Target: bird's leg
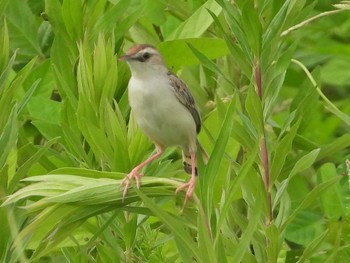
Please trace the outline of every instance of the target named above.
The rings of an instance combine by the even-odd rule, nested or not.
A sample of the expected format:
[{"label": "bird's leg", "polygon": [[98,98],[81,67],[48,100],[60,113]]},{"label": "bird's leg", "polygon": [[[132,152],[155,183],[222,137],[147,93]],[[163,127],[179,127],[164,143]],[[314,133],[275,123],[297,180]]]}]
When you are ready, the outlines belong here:
[{"label": "bird's leg", "polygon": [[196,178],[196,162],[195,151],[192,150],[190,153],[191,159],[191,179],[186,183],[180,186],[176,189],[176,193],[177,193],[182,190],[187,188],[185,200],[184,205],[185,206],[189,198],[190,199],[192,196],[195,188]]},{"label": "bird's leg", "polygon": [[121,183],[121,186],[125,185],[123,193],[123,200],[126,195],[130,184],[130,180],[135,179],[137,187],[138,189],[140,186],[140,178],[144,175],[140,173],[141,169],[150,163],[154,160],[161,156],[163,152],[163,148],[161,146],[157,145],[156,144],[157,152],[157,153],[153,155],[149,158],[134,168],[132,170],[123,180]]}]

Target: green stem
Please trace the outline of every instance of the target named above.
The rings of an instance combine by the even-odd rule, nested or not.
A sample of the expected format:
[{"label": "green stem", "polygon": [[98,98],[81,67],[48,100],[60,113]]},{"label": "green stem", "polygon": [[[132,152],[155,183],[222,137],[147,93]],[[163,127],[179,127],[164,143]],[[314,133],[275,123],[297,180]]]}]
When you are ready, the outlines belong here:
[{"label": "green stem", "polygon": [[300,28],[315,20],[316,20],[321,17],[330,15],[338,13],[348,9],[336,9],[338,10],[333,10],[324,12],[319,14],[304,21],[298,24],[293,26],[286,30],[281,33],[281,37],[282,37],[290,33],[291,32]]},{"label": "green stem", "polygon": [[[263,178],[265,189],[267,195],[268,211],[268,216],[266,224],[269,225],[273,219],[272,200],[270,189],[270,174],[269,159],[267,147],[266,136],[265,130],[263,128],[262,136],[260,139],[260,150],[263,169]],[[262,103],[263,101],[262,78],[260,62],[258,61],[255,62],[254,75],[257,88],[257,93]],[[262,117],[262,122],[263,120],[263,115]]]},{"label": "green stem", "polygon": [[314,87],[316,88],[316,90],[320,96],[324,101],[329,111],[333,113],[346,123],[349,127],[350,125],[350,117],[338,109],[324,94],[319,87],[317,83],[310,72],[303,63],[295,59],[292,59],[291,61],[299,66],[305,73]]}]

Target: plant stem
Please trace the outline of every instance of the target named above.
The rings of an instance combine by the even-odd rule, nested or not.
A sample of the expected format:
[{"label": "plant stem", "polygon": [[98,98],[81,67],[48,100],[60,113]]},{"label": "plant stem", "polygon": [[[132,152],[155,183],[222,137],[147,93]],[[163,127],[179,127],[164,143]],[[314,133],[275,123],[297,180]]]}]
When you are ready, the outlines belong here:
[{"label": "plant stem", "polygon": [[[267,148],[266,137],[265,129],[263,127],[262,131],[262,135],[260,139],[260,151],[263,168],[263,179],[266,193],[267,197],[268,211],[268,216],[266,221],[266,225],[269,225],[271,222],[273,217],[272,206],[272,201],[270,189],[270,175],[269,160]],[[262,102],[263,102],[262,79],[260,61],[255,61],[254,75],[257,88],[257,93],[261,101]],[[263,115],[262,117],[262,122],[263,120]],[[261,126],[264,127],[264,125]]]},{"label": "plant stem", "polygon": [[296,30],[319,18],[325,16],[335,14],[343,11],[347,9],[336,9],[338,10],[333,10],[321,13],[302,22],[298,24],[293,26],[286,30],[281,33],[281,37],[282,37],[288,34],[292,31]]},{"label": "plant stem", "polygon": [[349,116],[337,108],[324,94],[321,90],[319,86],[313,77],[311,73],[304,64],[299,61],[295,59],[292,59],[291,61],[300,67],[305,73],[309,79],[312,84],[315,88],[319,95],[324,101],[328,110],[334,114],[342,120],[346,125],[350,126],[350,120]]}]

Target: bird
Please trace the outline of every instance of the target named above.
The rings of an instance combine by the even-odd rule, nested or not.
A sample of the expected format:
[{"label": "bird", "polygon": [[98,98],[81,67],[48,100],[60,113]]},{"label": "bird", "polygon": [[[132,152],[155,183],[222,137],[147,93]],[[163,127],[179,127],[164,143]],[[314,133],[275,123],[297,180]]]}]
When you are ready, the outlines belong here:
[{"label": "bird", "polygon": [[190,180],[177,188],[176,193],[186,189],[185,204],[192,197],[195,187],[197,171],[196,162],[196,153],[198,145],[203,150],[198,141],[197,136],[201,129],[201,118],[193,96],[184,81],[167,68],[165,61],[161,54],[153,45],[145,44],[136,44],[129,49],[125,54],[119,57],[119,60],[125,61],[128,65],[131,72],[131,76],[128,85],[128,95],[129,103],[137,123],[141,130],[155,145],[156,153],[132,169],[130,173],[125,177],[121,184],[124,188],[123,194],[123,198],[126,196],[131,180],[135,179],[137,188],[140,188],[140,180],[143,175],[141,171],[144,167],[162,155],[165,149],[169,147],[178,146],[182,148],[182,155],[184,170],[191,175]]}]

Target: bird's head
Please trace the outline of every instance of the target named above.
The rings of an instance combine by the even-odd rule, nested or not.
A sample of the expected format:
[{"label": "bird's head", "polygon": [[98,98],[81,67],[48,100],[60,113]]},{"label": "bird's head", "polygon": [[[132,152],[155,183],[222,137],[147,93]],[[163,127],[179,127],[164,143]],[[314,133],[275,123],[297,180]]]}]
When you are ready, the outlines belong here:
[{"label": "bird's head", "polygon": [[137,75],[153,71],[159,72],[160,71],[167,70],[165,63],[160,53],[154,46],[146,44],[139,44],[130,48],[125,55],[119,57],[119,59],[127,62],[131,70],[132,74]]}]

